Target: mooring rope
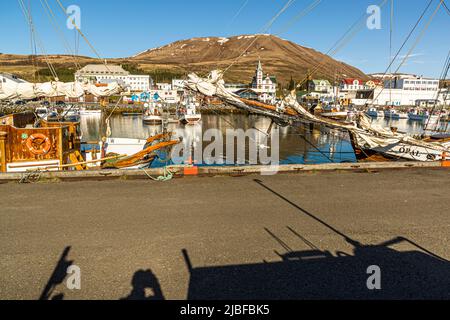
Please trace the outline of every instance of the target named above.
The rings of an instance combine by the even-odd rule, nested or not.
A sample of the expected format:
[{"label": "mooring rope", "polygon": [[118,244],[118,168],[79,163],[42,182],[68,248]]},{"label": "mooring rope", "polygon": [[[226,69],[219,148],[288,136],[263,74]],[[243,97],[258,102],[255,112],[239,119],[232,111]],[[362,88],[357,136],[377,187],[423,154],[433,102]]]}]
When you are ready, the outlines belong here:
[{"label": "mooring rope", "polygon": [[142,169],[149,179],[153,180],[154,181],[158,181],[163,182],[167,181],[172,180],[174,173],[169,170],[168,166],[164,166],[164,171],[163,175],[156,177],[156,178],[151,176],[146,170],[147,169],[143,168]]},{"label": "mooring rope", "polygon": [[19,184],[34,183],[39,181],[41,177],[42,173],[42,171],[38,170],[30,172],[28,172],[24,173],[19,181]]}]

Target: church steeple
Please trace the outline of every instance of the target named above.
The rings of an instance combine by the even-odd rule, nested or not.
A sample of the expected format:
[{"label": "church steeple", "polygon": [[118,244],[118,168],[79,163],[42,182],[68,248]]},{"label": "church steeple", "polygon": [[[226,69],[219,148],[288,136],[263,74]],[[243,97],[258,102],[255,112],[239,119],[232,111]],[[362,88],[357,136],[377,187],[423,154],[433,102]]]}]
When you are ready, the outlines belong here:
[{"label": "church steeple", "polygon": [[257,72],[260,72],[258,71],[262,72],[262,65],[260,60],[258,60],[258,63]]},{"label": "church steeple", "polygon": [[256,72],[256,86],[259,90],[260,89],[262,88],[263,76],[263,72],[262,65],[260,59],[258,60],[258,64]]}]

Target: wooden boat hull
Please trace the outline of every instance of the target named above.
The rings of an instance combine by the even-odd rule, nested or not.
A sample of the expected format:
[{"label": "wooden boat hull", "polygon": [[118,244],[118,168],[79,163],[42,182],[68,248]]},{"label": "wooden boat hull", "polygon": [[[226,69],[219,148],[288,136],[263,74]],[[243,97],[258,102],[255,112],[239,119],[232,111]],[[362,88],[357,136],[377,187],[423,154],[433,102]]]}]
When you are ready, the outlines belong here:
[{"label": "wooden boat hull", "polygon": [[355,134],[350,132],[350,138],[357,160],[361,162],[370,161],[380,162],[389,161],[418,161],[427,162],[447,160],[450,156],[449,152],[445,153],[435,150],[420,146],[412,145],[400,142],[384,147],[368,148],[361,146]]}]

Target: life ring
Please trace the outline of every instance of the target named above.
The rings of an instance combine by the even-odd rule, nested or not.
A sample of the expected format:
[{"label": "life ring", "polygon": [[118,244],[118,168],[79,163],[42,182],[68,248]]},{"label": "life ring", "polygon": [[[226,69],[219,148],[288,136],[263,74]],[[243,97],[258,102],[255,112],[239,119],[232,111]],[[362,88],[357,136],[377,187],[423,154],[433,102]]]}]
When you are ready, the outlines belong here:
[{"label": "life ring", "polygon": [[30,135],[26,141],[26,145],[28,149],[32,154],[37,155],[43,155],[47,154],[50,150],[52,146],[49,138],[43,134],[39,133],[34,134]]}]

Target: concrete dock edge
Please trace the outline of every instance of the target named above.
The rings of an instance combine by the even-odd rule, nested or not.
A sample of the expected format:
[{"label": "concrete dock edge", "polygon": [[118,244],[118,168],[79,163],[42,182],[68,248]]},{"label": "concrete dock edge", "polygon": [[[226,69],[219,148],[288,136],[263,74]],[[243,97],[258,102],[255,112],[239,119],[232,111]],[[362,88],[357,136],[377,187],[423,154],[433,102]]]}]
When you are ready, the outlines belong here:
[{"label": "concrete dock edge", "polygon": [[[261,174],[266,175],[288,173],[315,172],[338,171],[379,170],[419,168],[437,168],[446,167],[440,162],[369,162],[365,163],[334,163],[307,165],[298,164],[290,165],[281,165],[273,167],[267,166],[199,166],[195,176],[230,176],[253,175]],[[55,181],[103,180],[124,179],[149,179],[149,175],[154,178],[164,175],[164,168],[153,168],[144,170],[140,169],[126,170],[97,170],[75,171],[54,171],[38,172],[38,180]],[[0,174],[0,183],[10,182],[19,181],[31,173],[6,173]],[[169,166],[168,168],[175,178],[193,174],[186,174],[188,168],[193,166]]]}]

